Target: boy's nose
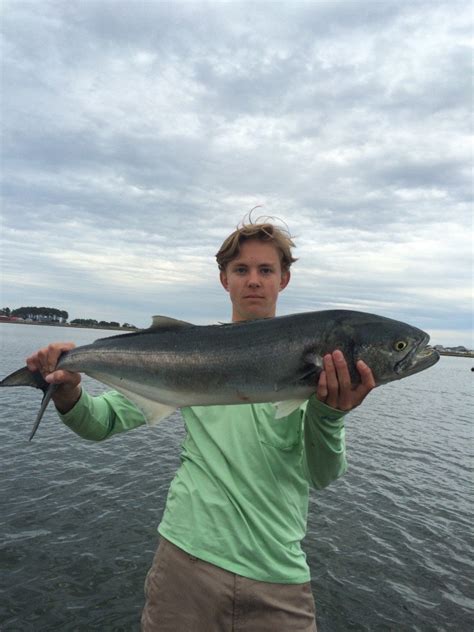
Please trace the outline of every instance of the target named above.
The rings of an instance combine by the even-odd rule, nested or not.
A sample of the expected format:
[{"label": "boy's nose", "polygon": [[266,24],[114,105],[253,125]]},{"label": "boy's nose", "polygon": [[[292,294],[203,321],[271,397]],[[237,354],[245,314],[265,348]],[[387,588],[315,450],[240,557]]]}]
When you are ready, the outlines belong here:
[{"label": "boy's nose", "polygon": [[253,286],[260,285],[260,281],[259,276],[257,271],[250,271],[249,276],[248,283]]}]

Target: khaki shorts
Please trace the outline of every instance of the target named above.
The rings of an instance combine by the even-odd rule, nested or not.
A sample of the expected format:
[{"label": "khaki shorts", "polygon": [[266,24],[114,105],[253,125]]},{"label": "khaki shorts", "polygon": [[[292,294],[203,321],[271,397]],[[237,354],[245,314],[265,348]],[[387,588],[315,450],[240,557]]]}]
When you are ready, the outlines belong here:
[{"label": "khaki shorts", "polygon": [[141,620],[143,632],[316,632],[315,609],[310,583],[298,584],[282,584],[262,582],[243,577],[191,556],[168,541],[162,538],[145,582],[146,601]]}]

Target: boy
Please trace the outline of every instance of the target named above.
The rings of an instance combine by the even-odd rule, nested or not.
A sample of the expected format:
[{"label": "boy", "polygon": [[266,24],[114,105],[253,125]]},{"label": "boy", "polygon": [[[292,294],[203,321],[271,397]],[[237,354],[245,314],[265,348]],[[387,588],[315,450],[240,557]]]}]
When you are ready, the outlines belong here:
[{"label": "boy", "polygon": [[[142,629],[146,632],[222,632],[227,630],[316,631],[314,604],[311,592],[309,569],[300,543],[305,534],[309,487],[323,488],[346,470],[343,413],[359,405],[375,385],[371,371],[362,361],[357,364],[362,383],[353,389],[342,352],[336,350],[324,357],[324,368],[313,396],[300,408],[284,419],[275,421],[273,404],[252,404],[182,408],[187,434],[183,447],[182,462],[171,485],[163,518],[159,526],[160,544],[145,582],[146,602],[142,615]],[[233,322],[274,317],[279,293],[289,284],[293,242],[287,232],[269,223],[249,223],[234,231],[224,242],[216,256],[222,285],[230,295]],[[57,343],[39,351],[27,360],[28,367],[48,375],[47,380],[61,385],[53,399],[64,422],[81,437],[99,440],[146,423],[141,412],[122,395],[113,391],[94,398],[80,389],[80,375],[53,370],[61,351],[73,347],[73,343]]]}]

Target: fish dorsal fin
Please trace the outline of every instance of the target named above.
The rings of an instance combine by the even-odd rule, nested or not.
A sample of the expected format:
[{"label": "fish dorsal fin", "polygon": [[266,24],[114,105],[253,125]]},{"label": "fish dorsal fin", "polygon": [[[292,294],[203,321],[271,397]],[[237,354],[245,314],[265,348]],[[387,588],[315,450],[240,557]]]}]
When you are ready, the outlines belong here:
[{"label": "fish dorsal fin", "polygon": [[166,329],[175,329],[185,327],[191,327],[196,326],[191,323],[184,321],[165,316],[160,315],[156,315],[152,317],[152,324],[149,329],[151,330]]}]

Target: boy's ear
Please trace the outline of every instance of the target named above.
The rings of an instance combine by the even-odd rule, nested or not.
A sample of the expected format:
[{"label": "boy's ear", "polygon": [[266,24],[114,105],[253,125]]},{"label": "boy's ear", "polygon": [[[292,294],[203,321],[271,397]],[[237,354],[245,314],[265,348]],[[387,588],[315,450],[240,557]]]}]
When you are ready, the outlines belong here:
[{"label": "boy's ear", "polygon": [[225,271],[220,271],[220,280],[222,285],[227,292],[228,290],[228,281],[227,276]]},{"label": "boy's ear", "polygon": [[286,271],[281,274],[280,291],[284,289],[285,289],[289,282],[291,277],[291,274],[289,270]]}]

